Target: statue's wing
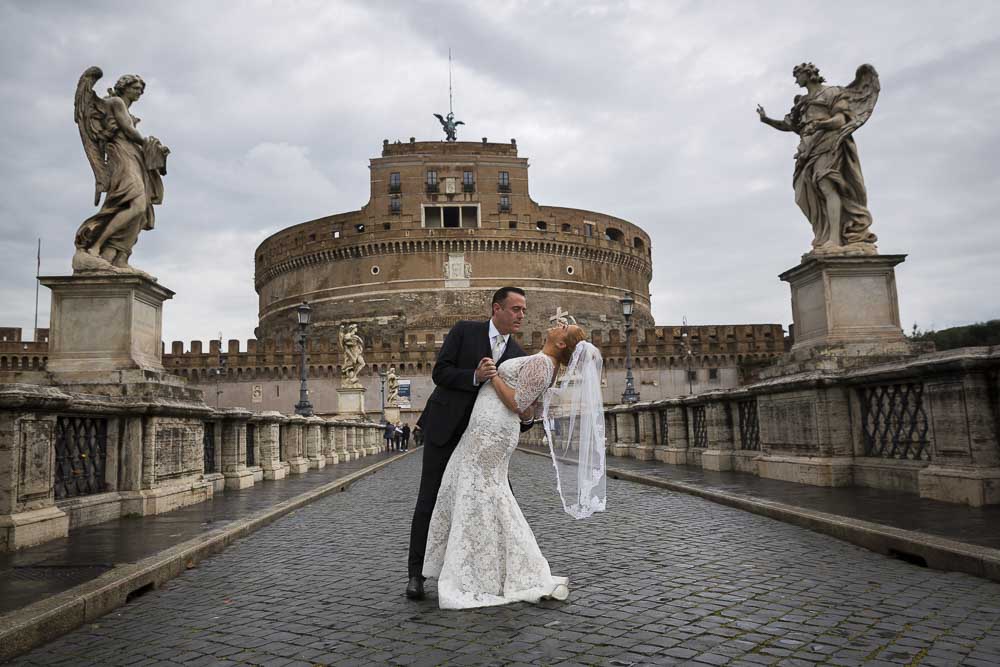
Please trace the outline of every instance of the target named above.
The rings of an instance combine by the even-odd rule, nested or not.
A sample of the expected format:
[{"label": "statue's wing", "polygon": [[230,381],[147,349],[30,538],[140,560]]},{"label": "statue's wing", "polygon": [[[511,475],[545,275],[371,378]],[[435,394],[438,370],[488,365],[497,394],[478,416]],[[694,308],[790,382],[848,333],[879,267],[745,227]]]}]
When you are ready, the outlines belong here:
[{"label": "statue's wing", "polygon": [[78,82],[74,99],[74,119],[77,125],[86,154],[95,176],[95,206],[99,204],[101,193],[106,192],[108,188],[108,169],[106,151],[107,132],[105,128],[104,121],[107,111],[107,103],[94,92],[93,85],[104,75],[100,67],[92,66],[83,73]]},{"label": "statue's wing", "polygon": [[464,121],[455,121],[454,124],[456,126],[465,124]]},{"label": "statue's wing", "polygon": [[838,145],[866,122],[872,114],[880,92],[880,83],[878,73],[871,64],[863,64],[857,69],[854,81],[843,89],[843,93],[852,113],[851,121],[840,130],[837,141]]},{"label": "statue's wing", "polygon": [[440,114],[434,113],[436,114],[433,114],[439,121],[443,126],[446,122],[443,116]]}]

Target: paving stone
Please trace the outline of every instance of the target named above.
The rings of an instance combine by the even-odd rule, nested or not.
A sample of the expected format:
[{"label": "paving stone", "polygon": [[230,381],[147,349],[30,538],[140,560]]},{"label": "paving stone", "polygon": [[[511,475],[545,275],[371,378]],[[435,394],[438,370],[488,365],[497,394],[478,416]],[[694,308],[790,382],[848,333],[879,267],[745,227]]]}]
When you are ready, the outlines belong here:
[{"label": "paving stone", "polygon": [[403,460],[352,486],[348,492],[326,497],[271,524],[132,603],[11,663],[17,665],[179,664],[182,655],[195,664],[354,665],[531,664],[599,665],[696,664],[890,664],[923,656],[921,665],[996,665],[1000,647],[1000,585],[966,575],[938,572],[892,560],[819,534],[688,496],[610,479],[608,512],[578,522],[565,515],[555,494],[550,462],[519,453],[511,463],[511,478],[518,500],[555,574],[571,576],[570,600],[452,612],[437,609],[435,581],[428,581],[428,600],[414,603],[403,596],[409,524],[421,468],[418,456]]}]

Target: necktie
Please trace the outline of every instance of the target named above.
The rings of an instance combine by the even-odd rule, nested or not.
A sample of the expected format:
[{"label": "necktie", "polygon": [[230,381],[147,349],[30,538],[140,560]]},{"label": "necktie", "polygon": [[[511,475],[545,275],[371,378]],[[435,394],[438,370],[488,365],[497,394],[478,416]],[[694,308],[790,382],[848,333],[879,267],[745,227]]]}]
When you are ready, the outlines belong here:
[{"label": "necktie", "polygon": [[504,340],[502,335],[496,335],[494,343],[492,349],[492,357],[495,363],[498,361],[502,354],[502,350],[504,345]]}]

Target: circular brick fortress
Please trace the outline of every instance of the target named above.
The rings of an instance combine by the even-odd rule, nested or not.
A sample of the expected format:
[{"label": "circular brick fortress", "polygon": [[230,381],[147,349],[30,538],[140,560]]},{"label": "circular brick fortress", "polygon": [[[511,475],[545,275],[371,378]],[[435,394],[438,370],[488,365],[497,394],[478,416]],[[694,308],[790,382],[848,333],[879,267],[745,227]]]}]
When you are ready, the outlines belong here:
[{"label": "circular brick fortress", "polygon": [[649,286],[652,268],[649,236],[639,227],[617,217],[579,209],[537,205],[528,194],[528,160],[517,156],[516,142],[384,142],[381,157],[370,160],[371,198],[361,210],[324,217],[281,230],[262,242],[255,253],[255,286],[259,296],[259,339],[290,340],[296,331],[295,307],[304,300],[313,307],[312,336],[333,341],[340,323],[356,322],[367,343],[378,337],[424,343],[439,340],[457,319],[486,319],[492,292],[501,285],[521,286],[528,294],[529,315],[521,332],[526,344],[538,342],[558,306],[589,329],[611,329],[622,325],[620,298],[630,292],[636,300],[634,323],[641,328],[654,325],[649,308]]}]

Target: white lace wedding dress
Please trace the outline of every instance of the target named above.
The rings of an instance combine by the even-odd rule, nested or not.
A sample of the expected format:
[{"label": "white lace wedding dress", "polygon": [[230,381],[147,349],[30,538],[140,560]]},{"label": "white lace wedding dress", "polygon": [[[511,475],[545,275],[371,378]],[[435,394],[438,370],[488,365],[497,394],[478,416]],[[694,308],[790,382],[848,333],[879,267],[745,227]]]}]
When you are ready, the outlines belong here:
[{"label": "white lace wedding dress", "polygon": [[[553,576],[511,491],[508,481],[508,465],[519,438],[519,418],[505,407],[490,385],[480,390],[467,428],[450,459],[442,480],[429,528],[423,571],[424,577],[438,577],[439,606],[443,609],[460,609],[501,605],[518,601],[536,602],[547,595],[564,599],[568,591],[566,578]],[[515,399],[520,411],[532,404],[550,384],[555,370],[555,363],[543,353],[508,360],[497,370],[502,379],[515,390]]]}]

